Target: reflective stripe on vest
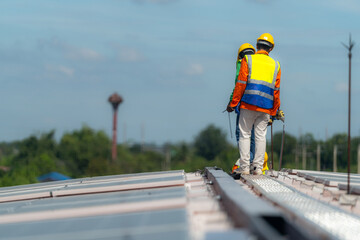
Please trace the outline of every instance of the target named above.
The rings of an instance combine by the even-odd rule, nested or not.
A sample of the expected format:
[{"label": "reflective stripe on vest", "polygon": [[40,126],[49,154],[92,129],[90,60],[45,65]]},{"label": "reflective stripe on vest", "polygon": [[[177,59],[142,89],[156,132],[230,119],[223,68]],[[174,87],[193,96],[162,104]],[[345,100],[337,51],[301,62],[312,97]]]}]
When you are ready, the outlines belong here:
[{"label": "reflective stripe on vest", "polygon": [[246,55],[245,57],[247,61],[249,71],[247,85],[243,96],[241,100],[246,103],[260,107],[260,108],[269,109],[273,108],[274,90],[278,90],[277,88],[275,89],[276,78],[280,67],[278,62],[273,60],[272,58],[266,55],[262,54],[257,54],[253,55]]}]

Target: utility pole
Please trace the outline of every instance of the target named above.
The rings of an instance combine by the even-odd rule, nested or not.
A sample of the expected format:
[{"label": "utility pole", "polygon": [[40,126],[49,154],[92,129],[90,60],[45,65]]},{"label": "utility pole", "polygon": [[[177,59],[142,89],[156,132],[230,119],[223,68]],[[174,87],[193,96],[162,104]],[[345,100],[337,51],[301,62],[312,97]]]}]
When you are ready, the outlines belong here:
[{"label": "utility pole", "polygon": [[274,165],[273,156],[274,156],[273,151],[273,124],[271,124],[271,162],[270,167],[271,165],[270,169],[272,170],[274,169]]},{"label": "utility pole", "polygon": [[295,165],[296,169],[299,169],[299,155],[298,157],[299,153],[299,148],[298,143],[296,143],[295,158]]},{"label": "utility pole", "polygon": [[336,172],[337,172],[337,146],[335,143],[333,151],[333,171]]},{"label": "utility pole", "polygon": [[358,166],[357,173],[360,174],[360,144],[358,145],[357,154],[357,161],[358,165],[357,168]]},{"label": "utility pole", "polygon": [[305,170],[306,170],[306,147],[307,146],[303,145],[302,150],[302,169]]},{"label": "utility pole", "polygon": [[127,127],[125,122],[124,121],[123,130],[123,143],[126,147],[127,143],[127,134],[126,136],[127,132]]},{"label": "utility pole", "polygon": [[325,143],[327,141],[328,137],[328,128],[326,126],[325,133]]},{"label": "utility pole", "polygon": [[350,33],[349,40],[349,45],[344,45],[346,44],[342,43],[347,50],[348,50],[349,66],[349,74],[348,93],[348,147],[347,151],[348,155],[348,179],[347,194],[350,194],[350,167],[351,139],[350,131],[351,129],[351,61],[352,55],[351,51],[355,43],[351,41],[351,35]]},{"label": "utility pole", "polygon": [[145,138],[145,128],[144,121],[141,125],[141,152],[145,151],[144,150]]},{"label": "utility pole", "polygon": [[165,162],[166,160],[165,164],[165,168],[168,172],[171,168],[171,151],[170,146],[166,146],[166,151]]},{"label": "utility pole", "polygon": [[114,163],[117,157],[117,112],[119,104],[123,102],[123,100],[121,96],[120,97],[117,93],[113,93],[108,99],[108,100],[111,104],[113,108],[113,129],[112,148],[112,159]]},{"label": "utility pole", "polygon": [[321,167],[320,169],[321,165],[320,167],[321,155],[321,147],[319,143],[317,146],[317,168],[316,166],[317,171],[320,171]]}]

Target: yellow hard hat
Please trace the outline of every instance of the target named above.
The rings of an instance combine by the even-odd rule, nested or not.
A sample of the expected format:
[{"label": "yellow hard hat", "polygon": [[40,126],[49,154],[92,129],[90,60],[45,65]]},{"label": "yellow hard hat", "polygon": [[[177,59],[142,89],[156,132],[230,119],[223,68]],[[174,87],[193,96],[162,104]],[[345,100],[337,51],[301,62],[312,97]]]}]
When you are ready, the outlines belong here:
[{"label": "yellow hard hat", "polygon": [[264,41],[270,43],[271,45],[272,46],[269,46],[273,48],[275,44],[274,45],[274,40],[272,35],[269,33],[263,33],[257,40],[257,42],[261,41],[259,42]]},{"label": "yellow hard hat", "polygon": [[245,50],[249,49],[253,50],[254,54],[255,52],[255,48],[249,43],[246,43],[242,44],[238,50],[238,58],[239,60],[240,53],[244,51]]}]

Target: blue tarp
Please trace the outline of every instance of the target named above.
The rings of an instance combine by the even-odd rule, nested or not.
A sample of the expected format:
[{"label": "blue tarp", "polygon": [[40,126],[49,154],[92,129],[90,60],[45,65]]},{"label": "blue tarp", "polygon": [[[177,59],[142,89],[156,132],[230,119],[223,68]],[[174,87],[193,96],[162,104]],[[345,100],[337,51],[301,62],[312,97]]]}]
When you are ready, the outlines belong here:
[{"label": "blue tarp", "polygon": [[51,172],[49,173],[48,173],[38,177],[38,181],[43,182],[53,181],[66,180],[71,179],[71,178],[60,173],[56,172]]}]

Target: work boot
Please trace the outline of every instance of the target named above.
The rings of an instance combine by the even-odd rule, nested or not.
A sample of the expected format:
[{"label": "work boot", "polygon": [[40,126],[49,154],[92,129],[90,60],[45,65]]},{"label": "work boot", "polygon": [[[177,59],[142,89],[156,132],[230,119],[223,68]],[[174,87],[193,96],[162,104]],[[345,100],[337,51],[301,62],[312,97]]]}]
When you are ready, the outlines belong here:
[{"label": "work boot", "polygon": [[253,175],[262,175],[263,174],[261,169],[255,169],[253,173]]},{"label": "work boot", "polygon": [[253,163],[250,163],[250,174],[254,174],[253,173],[256,168],[257,167],[254,167]]},{"label": "work boot", "polygon": [[238,174],[245,175],[249,175],[250,173],[250,171],[248,170],[242,170],[239,168],[237,169],[235,169],[234,172]]}]

